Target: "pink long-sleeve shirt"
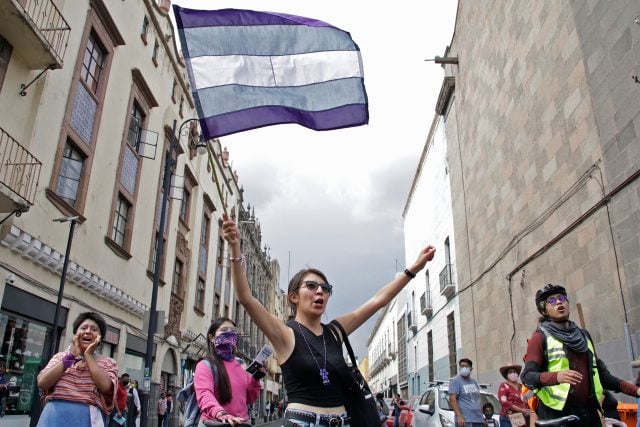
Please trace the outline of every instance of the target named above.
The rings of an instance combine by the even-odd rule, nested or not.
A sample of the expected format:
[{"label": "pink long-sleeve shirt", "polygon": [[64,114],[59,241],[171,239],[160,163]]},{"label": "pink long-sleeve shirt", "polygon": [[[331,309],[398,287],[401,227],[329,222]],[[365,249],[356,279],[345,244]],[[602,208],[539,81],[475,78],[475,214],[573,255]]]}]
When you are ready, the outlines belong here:
[{"label": "pink long-sleeve shirt", "polygon": [[242,368],[244,367],[235,359],[231,361],[224,361],[224,365],[230,381],[232,398],[228,403],[221,405],[218,400],[211,371],[207,363],[203,361],[199,362],[196,366],[194,377],[194,386],[199,407],[201,411],[201,419],[215,420],[219,412],[224,411],[231,415],[244,418],[245,420],[249,420],[247,405],[256,401],[259,395],[261,388],[261,384]]}]

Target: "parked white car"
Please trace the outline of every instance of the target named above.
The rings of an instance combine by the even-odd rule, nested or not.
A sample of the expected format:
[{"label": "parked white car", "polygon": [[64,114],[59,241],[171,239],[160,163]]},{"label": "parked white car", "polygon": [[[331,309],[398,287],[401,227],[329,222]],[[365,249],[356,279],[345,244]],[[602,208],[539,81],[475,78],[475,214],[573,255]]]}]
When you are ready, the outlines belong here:
[{"label": "parked white car", "polygon": [[[455,427],[454,420],[454,413],[449,403],[448,382],[438,382],[432,384],[422,396],[416,410],[413,415],[413,420],[412,427]],[[494,419],[499,426],[499,414],[501,406],[496,396],[488,391],[481,389],[481,397],[482,405],[488,402],[491,403],[494,409]]]}]

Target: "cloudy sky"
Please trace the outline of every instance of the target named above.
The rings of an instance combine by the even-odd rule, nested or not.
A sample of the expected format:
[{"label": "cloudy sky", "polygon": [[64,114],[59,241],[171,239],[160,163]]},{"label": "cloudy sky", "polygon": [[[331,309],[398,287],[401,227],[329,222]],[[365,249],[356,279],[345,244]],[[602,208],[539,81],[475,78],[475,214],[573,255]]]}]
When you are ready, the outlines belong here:
[{"label": "cloudy sky", "polygon": [[[281,289],[286,290],[289,277],[302,268],[313,266],[325,272],[335,289],[326,316],[326,321],[356,308],[405,266],[402,212],[434,112],[435,104],[444,75],[441,66],[423,60],[442,54],[453,36],[457,0],[435,0],[393,3],[381,2],[286,0],[174,0],[175,5],[197,9],[216,9],[231,8],[279,12],[319,19],[349,32],[361,50],[364,64],[365,84],[369,101],[370,120],[368,125],[342,130],[317,132],[295,125],[280,125],[244,132],[221,138],[222,145],[228,147],[233,165],[245,190],[245,202],[254,207],[262,228],[263,240],[281,266]],[[366,343],[377,315],[350,336],[357,357],[366,356]],[[407,254],[408,263],[413,262],[414,254]],[[430,236],[424,236],[425,245]]]}]

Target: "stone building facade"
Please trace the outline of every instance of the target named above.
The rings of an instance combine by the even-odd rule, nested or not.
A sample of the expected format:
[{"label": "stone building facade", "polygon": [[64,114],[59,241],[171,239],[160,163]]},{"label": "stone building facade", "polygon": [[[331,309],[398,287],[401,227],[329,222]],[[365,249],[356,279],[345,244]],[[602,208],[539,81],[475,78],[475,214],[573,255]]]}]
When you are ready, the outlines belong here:
[{"label": "stone building facade", "polygon": [[[0,4],[0,210],[2,216],[0,230],[0,333],[6,337],[0,356],[8,366],[8,374],[21,388],[10,400],[10,411],[30,416],[38,399],[35,375],[53,352],[66,349],[71,340],[73,319],[83,311],[97,311],[105,317],[109,328],[100,351],[117,360],[121,373],[126,372],[139,381],[153,403],[161,390],[177,391],[192,374],[195,361],[207,351],[206,332],[212,318],[226,315],[249,329],[248,349],[259,348],[265,338],[251,330],[236,304],[230,278],[227,247],[218,230],[223,212],[240,219],[243,211],[243,191],[230,167],[228,151],[217,140],[205,141],[206,154],[198,154],[199,130],[193,118],[197,117],[180,51],[169,15],[169,1],[39,0],[8,0]],[[153,340],[153,365],[148,384],[144,384],[148,322],[156,264],[159,268],[157,301],[158,323]],[[255,262],[259,285],[277,289],[277,262],[269,258],[259,247],[246,255]],[[165,157],[171,156],[172,175],[164,230],[160,226]],[[57,325],[53,325],[67,246],[71,249]],[[75,218],[72,242],[70,222],[52,222],[58,218]],[[160,240],[165,247],[158,259],[155,252]],[[58,344],[49,350],[53,336]],[[150,422],[155,418],[155,410],[150,410]]]},{"label": "stone building facade", "polygon": [[476,2],[462,0],[459,4],[454,34],[445,56],[449,59],[444,66],[451,90],[442,100],[441,114],[447,116],[448,161],[451,172],[458,280],[464,356],[471,358],[482,382],[499,383],[498,368],[506,363],[522,361],[528,338],[537,325],[534,292],[549,281],[567,286],[575,322],[582,323],[592,333],[600,357],[607,362],[614,374],[628,379],[632,375],[630,359],[637,356],[640,325],[640,226],[640,85],[632,76],[640,74],[640,27],[636,19],[640,11],[636,1],[608,2],[604,0],[523,2],[504,0]]}]

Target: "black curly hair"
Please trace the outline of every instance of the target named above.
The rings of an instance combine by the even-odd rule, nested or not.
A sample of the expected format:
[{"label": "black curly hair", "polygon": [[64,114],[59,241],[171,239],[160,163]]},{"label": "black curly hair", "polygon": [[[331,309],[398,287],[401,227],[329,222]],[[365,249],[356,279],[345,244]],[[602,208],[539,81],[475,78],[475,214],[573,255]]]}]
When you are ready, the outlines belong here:
[{"label": "black curly hair", "polygon": [[104,318],[99,314],[95,312],[84,312],[79,314],[74,321],[72,326],[74,335],[76,334],[80,326],[85,320],[89,319],[93,321],[98,325],[100,332],[101,336],[104,338],[106,334],[106,322]]}]

